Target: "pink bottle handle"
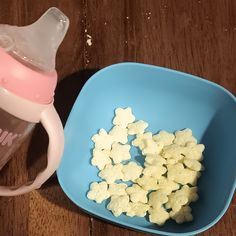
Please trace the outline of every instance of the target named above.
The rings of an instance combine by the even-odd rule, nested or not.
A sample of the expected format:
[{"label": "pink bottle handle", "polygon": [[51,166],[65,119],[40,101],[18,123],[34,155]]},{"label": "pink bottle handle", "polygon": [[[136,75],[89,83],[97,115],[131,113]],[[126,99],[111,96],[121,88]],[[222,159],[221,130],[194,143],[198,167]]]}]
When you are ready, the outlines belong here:
[{"label": "pink bottle handle", "polygon": [[39,174],[34,181],[21,186],[19,188],[13,187],[0,186],[0,196],[14,196],[24,194],[33,190],[40,188],[43,183],[53,174],[58,167],[63,153],[64,145],[64,140],[63,127],[61,123],[60,119],[52,103],[42,112],[40,120],[42,124],[47,132],[49,137],[48,156],[48,161],[46,169]]}]

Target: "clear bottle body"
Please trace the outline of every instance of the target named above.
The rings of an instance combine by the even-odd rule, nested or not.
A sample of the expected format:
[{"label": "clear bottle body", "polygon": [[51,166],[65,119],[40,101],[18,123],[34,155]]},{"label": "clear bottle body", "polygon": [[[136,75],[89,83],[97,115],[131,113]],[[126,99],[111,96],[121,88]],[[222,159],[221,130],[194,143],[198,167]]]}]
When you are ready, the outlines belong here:
[{"label": "clear bottle body", "polygon": [[22,142],[25,138],[31,131],[34,128],[35,124],[20,119],[8,113],[0,108],[0,170],[1,170],[11,157],[11,154],[20,146]]}]

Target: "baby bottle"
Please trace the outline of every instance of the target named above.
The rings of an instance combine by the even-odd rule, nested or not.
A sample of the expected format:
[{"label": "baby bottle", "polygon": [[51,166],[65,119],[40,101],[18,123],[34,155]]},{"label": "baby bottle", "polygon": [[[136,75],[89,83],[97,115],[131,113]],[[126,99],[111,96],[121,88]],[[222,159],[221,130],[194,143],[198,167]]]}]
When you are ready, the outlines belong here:
[{"label": "baby bottle", "polygon": [[34,23],[28,26],[21,27],[6,25],[0,25],[0,170],[7,162],[12,154],[34,127],[36,123],[41,122],[49,137],[48,152],[48,160],[46,169],[37,176],[35,180],[19,187],[12,187],[0,186],[0,196],[11,196],[23,194],[38,188],[53,174],[59,165],[64,146],[64,137],[62,124],[53,104],[54,91],[57,83],[57,74],[55,70],[55,58],[57,50],[63,39],[67,31],[69,24],[68,18],[58,9],[54,7],[50,9]]}]

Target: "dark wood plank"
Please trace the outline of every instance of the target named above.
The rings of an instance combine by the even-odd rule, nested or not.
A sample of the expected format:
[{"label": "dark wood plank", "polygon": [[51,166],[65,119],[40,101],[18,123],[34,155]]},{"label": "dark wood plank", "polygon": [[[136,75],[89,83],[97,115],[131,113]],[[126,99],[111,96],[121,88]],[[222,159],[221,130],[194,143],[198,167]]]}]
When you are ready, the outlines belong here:
[{"label": "dark wood plank", "polygon": [[120,227],[113,224],[104,224],[104,222],[100,220],[94,219],[92,218],[91,222],[92,224],[92,236],[110,235],[114,235],[131,236],[146,236],[151,234],[146,234],[144,233],[131,230]]},{"label": "dark wood plank", "polygon": [[[219,83],[236,95],[236,69],[235,65],[236,57],[236,2],[232,0],[178,0],[127,0],[121,1],[113,0],[70,0],[50,0],[46,1],[34,0],[1,0],[0,7],[0,24],[5,23],[21,25],[32,23],[50,6],[58,7],[69,16],[71,23],[68,33],[57,55],[57,68],[60,82],[58,86],[55,100],[56,106],[64,122],[80,88],[94,70],[115,63],[125,61],[135,61],[164,66],[201,76],[209,80]],[[0,235],[128,235],[145,235],[94,219],[83,213],[65,197],[56,180],[52,178],[39,190],[29,194],[13,198],[0,198],[0,222],[4,222],[0,228]],[[28,177],[33,178],[46,164],[47,136],[39,125],[33,133],[13,156],[12,160],[0,174],[0,184],[16,184],[24,182]],[[236,197],[234,197],[231,207],[220,222],[202,235],[211,236],[230,235],[236,235],[235,223]],[[92,36],[92,46],[87,45],[87,34]],[[81,81],[75,80],[78,75]]]},{"label": "dark wood plank", "polygon": [[125,53],[126,49],[125,38],[126,31],[125,26],[126,26],[125,11],[125,1],[111,1],[107,0],[103,1],[95,0],[97,1],[85,1],[84,16],[84,38],[86,42],[86,36],[89,35],[92,37],[92,45],[90,46],[86,43],[84,50],[85,58],[85,62],[86,68],[93,69],[101,68],[110,64],[115,63],[121,62],[125,60]]},{"label": "dark wood plank", "polygon": [[71,235],[75,236],[78,235],[89,235],[90,229],[90,223],[88,215],[80,211],[78,207],[73,204],[65,195],[56,181],[52,179],[44,188],[38,191],[34,191],[30,196],[29,209],[30,214],[28,220],[28,231],[29,235],[57,235],[62,236],[66,235],[70,236]]}]

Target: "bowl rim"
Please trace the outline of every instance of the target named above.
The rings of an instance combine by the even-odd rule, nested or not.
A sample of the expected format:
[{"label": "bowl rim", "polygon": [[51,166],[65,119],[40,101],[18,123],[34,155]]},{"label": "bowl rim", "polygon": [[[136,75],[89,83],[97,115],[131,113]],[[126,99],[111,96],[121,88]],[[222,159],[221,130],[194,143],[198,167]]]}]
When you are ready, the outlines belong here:
[{"label": "bowl rim", "polygon": [[[63,181],[63,174],[61,174],[61,164],[56,172],[59,183],[64,193],[68,196],[70,200],[74,203],[82,210],[88,214],[92,216],[103,220],[107,222],[138,231],[151,233],[154,234],[160,234],[170,236],[174,236],[179,235],[184,236],[195,235],[203,232],[207,230],[217,223],[221,219],[228,209],[233,197],[236,187],[236,175],[235,177],[234,184],[232,187],[225,205],[219,214],[215,218],[212,222],[196,230],[183,233],[178,233],[166,231],[162,231],[157,229],[151,229],[136,225],[123,222],[119,222],[119,218],[110,218],[92,210],[86,208],[79,205],[77,199],[74,199],[73,195],[71,195]],[[87,88],[93,81],[96,77],[105,72],[112,69],[117,67],[138,66],[165,71],[173,73],[190,77],[192,79],[200,81],[210,85],[220,90],[228,95],[236,103],[236,97],[232,93],[222,86],[216,83],[194,75],[180,71],[159,66],[141,63],[131,62],[122,62],[107,66],[101,69],[91,76],[86,82],[79,93],[75,101],[71,110],[64,129],[66,138],[68,130],[68,125],[72,119],[75,109],[79,99],[84,93]],[[63,155],[64,157],[65,151]]]}]

